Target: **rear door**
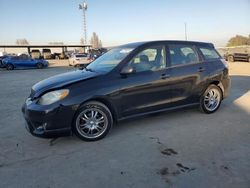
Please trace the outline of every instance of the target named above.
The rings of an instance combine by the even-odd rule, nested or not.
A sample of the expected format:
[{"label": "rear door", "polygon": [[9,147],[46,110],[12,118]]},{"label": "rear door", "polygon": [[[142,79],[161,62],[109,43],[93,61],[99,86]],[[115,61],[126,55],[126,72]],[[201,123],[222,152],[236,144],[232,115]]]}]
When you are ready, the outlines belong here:
[{"label": "rear door", "polygon": [[204,85],[206,81],[207,70],[206,66],[203,62],[197,51],[197,49],[194,45],[184,44],[168,44],[168,52],[170,59],[171,64],[169,70],[170,68],[170,74],[172,82],[171,86],[172,100],[174,106],[183,105],[187,105],[187,104],[199,102],[199,97]]}]

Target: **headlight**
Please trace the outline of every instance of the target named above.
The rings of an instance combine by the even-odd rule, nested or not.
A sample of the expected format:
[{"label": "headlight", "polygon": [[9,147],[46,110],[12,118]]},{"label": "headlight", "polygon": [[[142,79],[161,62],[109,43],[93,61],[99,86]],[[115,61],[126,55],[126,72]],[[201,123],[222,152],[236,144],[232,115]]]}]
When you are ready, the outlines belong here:
[{"label": "headlight", "polygon": [[38,100],[38,104],[43,105],[48,105],[56,102],[63,99],[68,96],[69,92],[69,90],[67,89],[61,89],[63,90],[58,90],[49,92],[45,94]]}]

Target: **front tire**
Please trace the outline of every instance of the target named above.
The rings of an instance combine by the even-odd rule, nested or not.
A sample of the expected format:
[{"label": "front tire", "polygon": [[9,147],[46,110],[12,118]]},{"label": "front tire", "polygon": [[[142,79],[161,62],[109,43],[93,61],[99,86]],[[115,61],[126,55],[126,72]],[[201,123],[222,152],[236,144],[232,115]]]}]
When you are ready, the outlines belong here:
[{"label": "front tire", "polygon": [[222,100],[222,93],[221,89],[217,86],[213,84],[209,86],[201,97],[200,100],[200,108],[202,112],[209,114],[216,112],[219,108]]},{"label": "front tire", "polygon": [[82,105],[76,114],[73,123],[73,130],[76,135],[76,136],[85,141],[94,141],[99,140],[105,137],[109,132],[113,125],[113,118],[111,113],[108,107],[102,103],[95,101],[91,101]]}]

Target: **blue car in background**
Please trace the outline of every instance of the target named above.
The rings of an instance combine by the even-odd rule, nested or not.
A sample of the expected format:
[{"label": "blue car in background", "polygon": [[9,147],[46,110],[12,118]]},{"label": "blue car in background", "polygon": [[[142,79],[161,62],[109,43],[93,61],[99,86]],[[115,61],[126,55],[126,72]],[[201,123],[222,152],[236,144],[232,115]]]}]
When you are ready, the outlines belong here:
[{"label": "blue car in background", "polygon": [[5,58],[12,57],[11,55],[2,55],[4,56],[0,56],[0,68],[3,68],[4,66],[3,61]]},{"label": "blue car in background", "polygon": [[23,54],[19,56],[7,57],[2,60],[2,67],[7,69],[8,70],[19,69],[23,69],[36,68],[40,69],[48,67],[48,61],[41,59],[33,59],[29,56],[25,54]]}]

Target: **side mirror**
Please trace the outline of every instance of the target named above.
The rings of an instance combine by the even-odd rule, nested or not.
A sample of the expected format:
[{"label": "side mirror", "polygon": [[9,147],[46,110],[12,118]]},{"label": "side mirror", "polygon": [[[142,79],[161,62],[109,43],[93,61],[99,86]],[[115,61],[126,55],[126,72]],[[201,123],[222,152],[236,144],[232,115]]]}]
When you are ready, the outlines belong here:
[{"label": "side mirror", "polygon": [[130,74],[135,73],[135,69],[133,67],[129,66],[124,66],[126,67],[123,67],[120,73],[121,75],[125,76]]},{"label": "side mirror", "polygon": [[89,64],[80,64],[80,66],[79,64],[77,68],[80,70],[82,70],[86,68]]}]

